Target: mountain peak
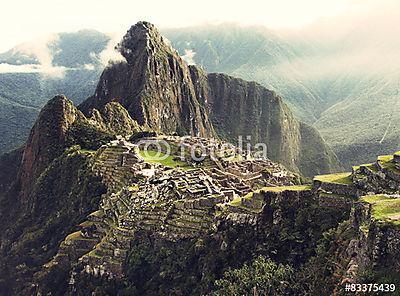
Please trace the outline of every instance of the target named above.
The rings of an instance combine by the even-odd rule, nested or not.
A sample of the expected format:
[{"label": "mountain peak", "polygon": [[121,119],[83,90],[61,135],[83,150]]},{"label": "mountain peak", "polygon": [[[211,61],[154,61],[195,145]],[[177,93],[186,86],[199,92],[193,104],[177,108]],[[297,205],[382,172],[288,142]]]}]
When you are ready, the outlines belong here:
[{"label": "mountain peak", "polygon": [[108,102],[118,102],[127,109],[132,118],[145,128],[169,134],[176,133],[183,135],[193,135],[205,137],[215,136],[213,128],[208,116],[204,111],[207,107],[202,98],[197,95],[189,67],[172,47],[167,44],[155,26],[147,22],[140,22],[129,29],[117,47],[127,62],[115,64],[105,69],[101,76],[95,94],[80,105],[80,110],[89,115],[93,109],[102,109]]},{"label": "mountain peak", "polygon": [[132,26],[126,33],[121,41],[117,46],[117,48],[127,61],[130,65],[144,49],[150,52],[154,52],[158,49],[159,50],[170,50],[170,47],[168,47],[160,33],[154,25],[148,22],[142,21]]},{"label": "mountain peak", "polygon": [[70,127],[78,116],[78,111],[71,101],[63,95],[56,95],[47,103],[40,113],[32,129],[24,150],[23,155],[20,176],[22,192],[22,196],[25,197],[28,195],[34,181],[53,159],[63,150],[67,132]]}]

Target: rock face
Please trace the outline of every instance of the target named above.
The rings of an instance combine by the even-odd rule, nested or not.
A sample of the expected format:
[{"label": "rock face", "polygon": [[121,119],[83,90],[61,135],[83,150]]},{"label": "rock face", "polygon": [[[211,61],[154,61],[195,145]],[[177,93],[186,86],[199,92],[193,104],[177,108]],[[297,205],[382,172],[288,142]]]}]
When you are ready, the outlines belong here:
[{"label": "rock face", "polygon": [[76,119],[78,110],[74,107],[73,103],[68,100],[63,96],[59,95],[50,100],[40,113],[35,125],[32,129],[25,148],[22,159],[21,169],[19,174],[19,178],[21,183],[21,194],[23,198],[27,197],[32,187],[34,181],[56,156],[61,152],[66,139],[67,131]]},{"label": "rock face", "polygon": [[84,148],[92,149],[102,144],[102,141],[109,141],[116,134],[130,134],[138,130],[138,124],[131,118],[126,110],[119,104],[114,102],[106,104],[100,111],[94,108],[91,118],[87,118],[74,106],[72,102],[62,95],[58,95],[51,99],[41,112],[32,130],[23,153],[18,179],[20,183],[22,200],[26,201],[34,185],[35,181],[50,163],[54,159],[62,153],[67,145],[79,144]]},{"label": "rock face", "polygon": [[142,126],[169,134],[176,132],[182,135],[190,135],[206,137],[215,136],[237,143],[239,136],[246,137],[251,135],[251,143],[265,143],[268,147],[268,155],[272,160],[281,162],[293,171],[299,171],[307,176],[339,169],[338,161],[315,129],[298,121],[280,97],[273,92],[254,82],[249,82],[222,74],[207,74],[196,66],[188,66],[166,42],[152,24],[140,22],[129,30],[117,48],[127,61],[111,65],[102,74],[95,94],[79,106],[86,114],[90,114],[93,108],[100,108],[109,102],[116,101],[126,108],[131,116]]},{"label": "rock face", "polygon": [[222,74],[216,74],[212,73],[207,76],[210,91],[208,102],[210,106],[212,121],[218,133],[232,141],[236,141],[240,135],[245,140],[248,135],[252,144],[263,143],[267,145],[268,156],[275,161],[285,164],[290,169],[294,171],[300,171],[307,176],[312,176],[320,173],[339,170],[338,162],[335,155],[325,144],[323,140],[316,130],[310,126],[297,120],[282,99],[275,93],[254,82],[249,82]]},{"label": "rock face", "polygon": [[119,63],[105,69],[101,77],[94,96],[90,98],[80,106],[83,111],[89,114],[92,109],[101,107],[111,101],[116,101],[122,104],[129,112],[132,117],[142,126],[167,133],[177,132],[181,134],[188,134],[205,137],[214,136],[213,128],[207,116],[204,102],[196,95],[188,66],[170,46],[166,44],[162,37],[152,24],[140,22],[129,30],[118,46],[119,50],[126,60],[126,63]]}]

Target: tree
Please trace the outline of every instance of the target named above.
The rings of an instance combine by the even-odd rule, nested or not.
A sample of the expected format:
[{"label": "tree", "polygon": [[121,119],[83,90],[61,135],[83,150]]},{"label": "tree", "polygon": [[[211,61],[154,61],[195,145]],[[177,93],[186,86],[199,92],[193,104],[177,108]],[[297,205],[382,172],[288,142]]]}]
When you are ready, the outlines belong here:
[{"label": "tree", "polygon": [[257,296],[266,295],[291,295],[295,286],[294,272],[293,268],[288,265],[278,264],[271,260],[263,256],[258,256],[249,264],[244,264],[241,268],[235,269],[230,269],[224,273],[223,278],[215,282],[217,288],[213,293],[214,296],[251,295]]}]

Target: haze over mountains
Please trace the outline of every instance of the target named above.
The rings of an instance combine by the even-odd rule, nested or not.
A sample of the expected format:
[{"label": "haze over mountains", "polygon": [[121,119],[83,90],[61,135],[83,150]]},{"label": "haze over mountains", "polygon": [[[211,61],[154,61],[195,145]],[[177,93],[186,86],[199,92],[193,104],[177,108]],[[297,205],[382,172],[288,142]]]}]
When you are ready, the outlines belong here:
[{"label": "haze over mountains", "polygon": [[[333,24],[328,23],[320,24],[318,30],[313,28],[297,32],[273,32],[261,27],[244,27],[232,24],[163,30],[162,32],[188,62],[203,66],[207,72],[222,72],[249,80],[255,80],[280,94],[299,118],[315,126],[345,165],[371,160],[378,154],[389,153],[397,149],[400,138],[398,91],[400,75],[399,66],[399,42],[394,38],[399,32],[395,16],[388,14],[385,22],[377,22],[377,15],[343,24],[332,33]],[[83,31],[75,33],[66,33],[52,38],[49,47],[50,59],[28,54],[18,47],[0,56],[1,69],[0,80],[1,113],[0,126],[4,136],[0,143],[2,151],[19,146],[25,139],[39,108],[55,93],[65,93],[78,103],[93,93],[107,54],[111,53],[110,48],[112,38],[102,33],[91,31]]]},{"label": "haze over mountains", "polygon": [[[129,29],[117,46],[118,53],[102,72],[94,93],[77,107],[65,95],[55,95],[41,110],[24,148],[0,156],[0,258],[0,295],[11,295],[321,295],[346,295],[344,282],[380,282],[381,290],[394,291],[399,282],[400,250],[399,206],[400,178],[400,152],[378,158],[374,163],[354,166],[351,172],[316,175],[310,182],[285,168],[307,176],[340,169],[335,157],[315,128],[297,119],[279,95],[257,83],[221,73],[208,73],[196,65],[188,65],[151,23],[139,22]],[[267,144],[269,158],[258,157],[254,151],[245,151],[231,144],[239,135],[251,135],[253,141]],[[95,55],[89,52],[92,62],[101,65],[102,51]],[[79,71],[81,63],[74,63],[61,71]],[[185,59],[193,58],[193,52],[187,49]],[[42,63],[38,72],[49,73]],[[82,68],[95,69],[94,64]],[[392,283],[385,290],[385,282]],[[51,64],[49,68],[62,67]]]}]

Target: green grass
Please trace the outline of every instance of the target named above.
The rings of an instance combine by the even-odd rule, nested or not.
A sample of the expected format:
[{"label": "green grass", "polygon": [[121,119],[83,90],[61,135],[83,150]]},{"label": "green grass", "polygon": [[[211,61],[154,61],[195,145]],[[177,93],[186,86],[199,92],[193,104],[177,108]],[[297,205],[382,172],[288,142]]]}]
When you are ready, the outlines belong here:
[{"label": "green grass", "polygon": [[242,197],[239,197],[235,199],[228,203],[230,206],[239,207],[248,210],[252,210],[242,205],[242,201],[243,199],[247,199],[251,200],[253,197],[254,193],[267,192],[273,192],[294,191],[300,191],[313,189],[311,185],[292,185],[294,186],[290,186],[270,187],[265,187],[256,191],[252,192],[249,193]]},{"label": "green grass", "polygon": [[339,173],[335,174],[323,175],[315,176],[314,179],[315,181],[319,181],[325,183],[347,184],[352,184],[351,175],[351,173],[347,172],[345,173]]},{"label": "green grass", "polygon": [[65,241],[68,241],[75,240],[82,237],[81,233],[82,235],[81,231],[77,231],[77,232],[72,233],[68,235],[65,239]]},{"label": "green grass", "polygon": [[238,197],[240,198],[236,198],[229,203],[229,205],[234,206],[241,206],[242,204],[242,197]]},{"label": "green grass", "polygon": [[228,205],[239,208],[252,213],[260,213],[262,210],[262,208],[257,209],[253,208],[251,208],[242,204],[242,200],[245,198],[247,199],[251,199],[251,197],[249,194],[244,197],[239,197],[235,199],[228,203]]},{"label": "green grass", "polygon": [[378,159],[379,162],[382,167],[395,173],[400,174],[400,171],[397,167],[396,169],[396,165],[393,161],[393,157],[392,155],[389,155],[385,156],[379,156]]},{"label": "green grass", "polygon": [[388,162],[392,160],[393,159],[393,155],[381,155],[383,156],[378,156],[378,161],[384,162]]},{"label": "green grass", "polygon": [[92,154],[96,153],[96,150],[84,149],[80,149],[79,151],[83,153],[87,153]]},{"label": "green grass", "polygon": [[374,172],[378,172],[378,168],[377,170],[375,163],[370,163],[368,164],[364,164],[356,166],[353,166],[353,170],[355,171],[361,168],[362,167],[364,167]]},{"label": "green grass", "polygon": [[154,150],[147,150],[146,152],[140,149],[139,154],[142,158],[143,158],[145,162],[152,163],[158,163],[167,167],[174,168],[179,167],[183,169],[189,169],[193,167],[188,164],[188,163],[174,159],[175,157],[171,155],[166,156],[166,154],[164,153],[158,152]]},{"label": "green grass", "polygon": [[361,198],[361,200],[366,202],[372,204],[372,212],[373,218],[379,221],[388,222],[392,223],[396,225],[400,225],[400,198],[394,199],[396,198],[391,198],[384,195],[375,195],[371,196],[366,196]]},{"label": "green grass", "polygon": [[378,170],[375,164],[368,164],[370,165],[365,165],[365,167],[372,171],[376,173],[377,171],[378,173]]},{"label": "green grass", "polygon": [[88,215],[91,216],[100,217],[100,218],[104,216],[104,212],[102,210],[98,210]]},{"label": "green grass", "polygon": [[287,186],[269,187],[265,187],[261,189],[261,191],[266,192],[274,192],[293,191],[300,191],[313,189],[311,185],[294,185],[292,186]]}]

